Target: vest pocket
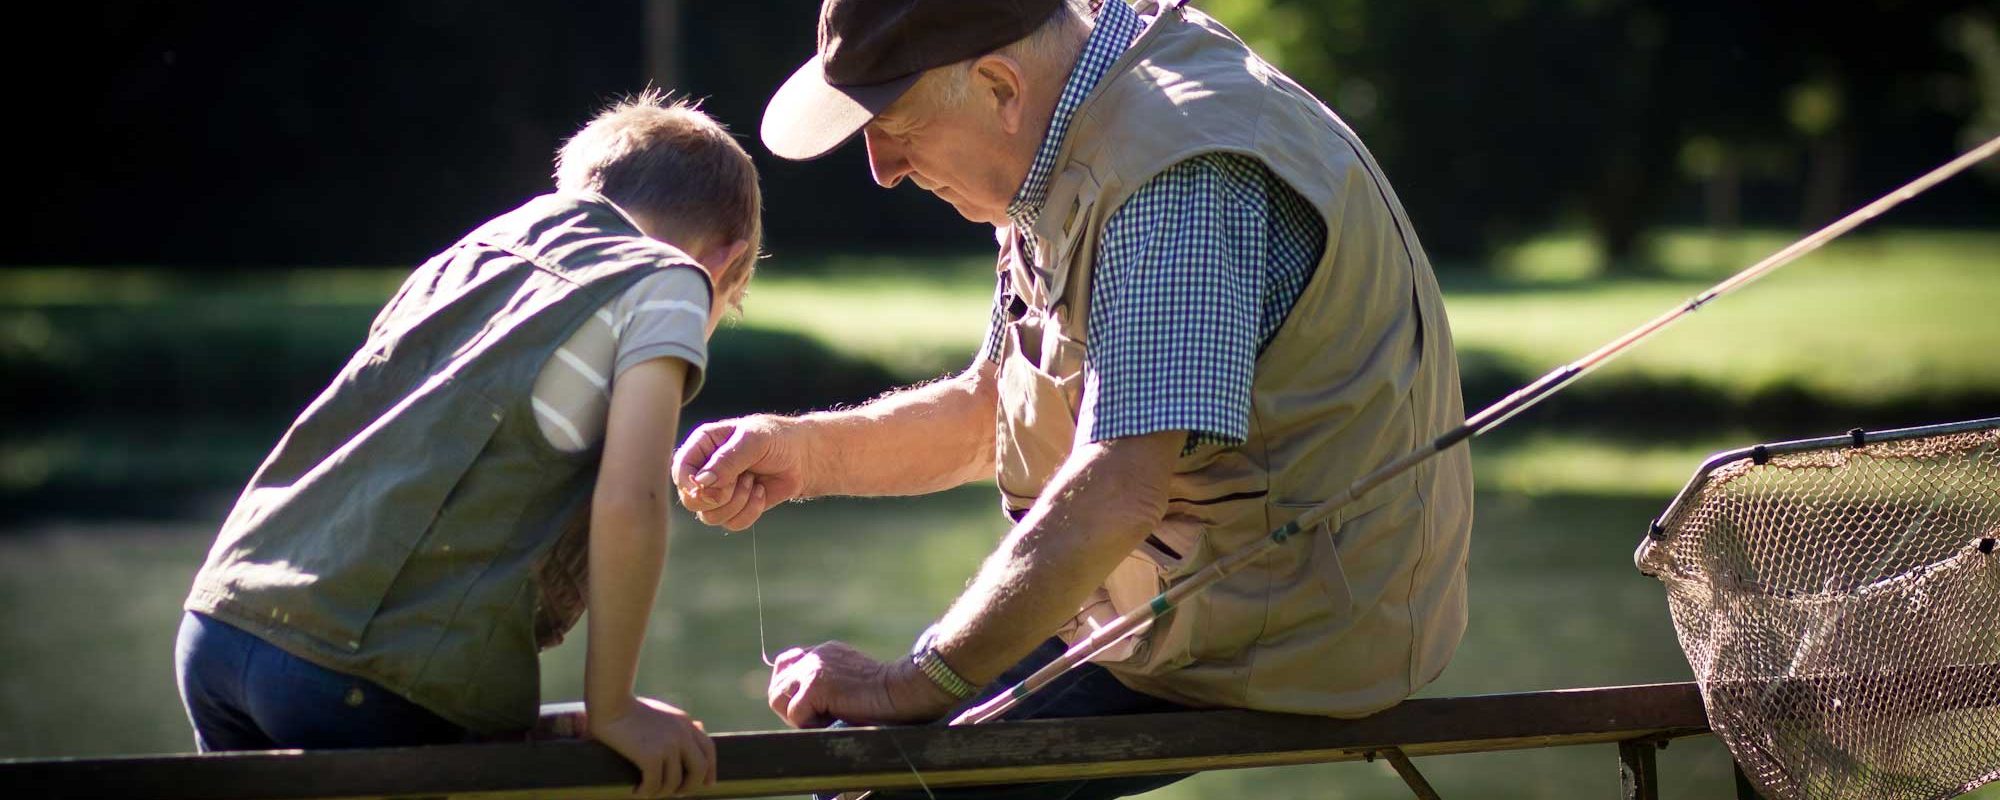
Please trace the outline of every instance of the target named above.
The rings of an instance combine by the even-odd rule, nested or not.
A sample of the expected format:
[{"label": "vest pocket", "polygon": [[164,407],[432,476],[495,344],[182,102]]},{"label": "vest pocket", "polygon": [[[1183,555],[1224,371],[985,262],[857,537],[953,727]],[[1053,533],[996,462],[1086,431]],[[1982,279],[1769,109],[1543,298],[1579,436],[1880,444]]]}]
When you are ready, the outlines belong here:
[{"label": "vest pocket", "polygon": [[1063,302],[1072,289],[1070,285],[1081,273],[1087,274],[1089,265],[1077,263],[1087,241],[1093,241],[1094,207],[1102,194],[1101,187],[1086,165],[1074,163],[1051,182],[1041,218],[1032,233],[1037,264],[1050,283],[1047,288],[1049,305],[1056,305]]},{"label": "vest pocket", "polygon": [[[1105,579],[1101,587],[1088,599],[1075,619],[1078,638],[1094,629],[1108,625],[1127,612],[1142,607],[1166,588],[1160,566],[1146,556],[1135,552],[1124,559]],[[1162,623],[1157,620],[1151,628],[1134,635],[1090,659],[1095,663],[1128,665],[1148,662],[1157,647],[1155,641],[1162,632]]]},{"label": "vest pocket", "polygon": [[996,480],[1010,507],[1023,509],[1032,504],[1069,455],[1078,429],[1069,397],[1081,382],[1081,371],[1060,377],[1047,373],[1023,355],[1022,348],[1032,336],[1019,321],[1008,325],[998,383],[996,446]]},{"label": "vest pocket", "polygon": [[[1200,523],[1187,518],[1170,516],[1108,575],[1077,618],[1086,629],[1102,626],[1123,614],[1144,607],[1194,568],[1197,553],[1207,548]],[[1190,608],[1179,608],[1152,626],[1092,661],[1129,666],[1145,665],[1148,673],[1191,663],[1192,632],[1183,619],[1194,613]]]},{"label": "vest pocket", "polygon": [[[1352,613],[1354,600],[1335,536],[1342,515],[1334,515],[1294,535],[1293,539],[1278,547],[1275,553],[1287,553],[1292,559],[1276,559],[1279,570],[1273,577],[1273,603],[1266,626],[1271,631],[1283,630],[1327,614],[1336,621]],[[1273,503],[1279,514],[1274,522],[1281,524],[1297,519],[1316,507],[1317,503]],[[1289,560],[1290,570],[1283,569]]]}]

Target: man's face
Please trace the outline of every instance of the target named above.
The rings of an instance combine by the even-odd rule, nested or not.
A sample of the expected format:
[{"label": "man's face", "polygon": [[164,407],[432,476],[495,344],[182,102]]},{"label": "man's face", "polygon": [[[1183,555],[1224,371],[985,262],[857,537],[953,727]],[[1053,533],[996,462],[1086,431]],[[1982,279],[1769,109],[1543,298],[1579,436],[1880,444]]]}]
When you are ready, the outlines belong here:
[{"label": "man's face", "polygon": [[1006,224],[1006,209],[1024,179],[1040,136],[1030,136],[1017,124],[1008,124],[1005,109],[990,96],[975,91],[972,98],[951,108],[927,108],[915,91],[874,119],[862,130],[874,179],[880,186],[893,187],[906,178],[952,205],[967,220],[997,225]]}]

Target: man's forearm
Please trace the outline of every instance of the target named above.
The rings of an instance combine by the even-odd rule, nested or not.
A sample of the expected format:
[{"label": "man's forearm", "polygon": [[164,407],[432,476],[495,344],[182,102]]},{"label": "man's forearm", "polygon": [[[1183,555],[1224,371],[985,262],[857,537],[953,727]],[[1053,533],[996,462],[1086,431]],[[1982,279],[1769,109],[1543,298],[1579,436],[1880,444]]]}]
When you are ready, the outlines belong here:
[{"label": "man's forearm", "polygon": [[934,492],[990,476],[993,468],[995,396],[992,366],[982,363],[957,376],[897,391],[854,408],[808,414],[793,420],[806,435],[807,456],[811,464],[803,494],[808,497],[839,495],[869,496],[912,495]]},{"label": "man's forearm", "polygon": [[976,685],[990,681],[1054,632],[1158,524],[1164,513],[1172,464],[1186,438],[1183,432],[1174,431],[1079,446],[1036,505],[986,561],[966,591],[939,623],[933,644],[951,667]]}]

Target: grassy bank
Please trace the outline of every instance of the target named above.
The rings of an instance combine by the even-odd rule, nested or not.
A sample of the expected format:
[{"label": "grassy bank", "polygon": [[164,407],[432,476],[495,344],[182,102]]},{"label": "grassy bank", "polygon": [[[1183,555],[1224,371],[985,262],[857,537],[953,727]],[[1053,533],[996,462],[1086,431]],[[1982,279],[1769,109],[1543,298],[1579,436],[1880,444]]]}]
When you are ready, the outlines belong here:
[{"label": "grassy bank", "polygon": [[[1739,398],[1778,387],[1866,405],[2000,387],[2000,365],[1979,347],[2000,337],[2000,232],[1890,230],[1842,239],[1752,287],[1702,311],[1604,372],[1603,380],[1639,376],[1661,384],[1693,382]],[[368,318],[400,281],[401,270],[284,270],[199,277],[146,269],[0,269],[0,352],[11,364],[80,368],[142,336],[157,346],[227,355],[246,346],[247,333],[299,352],[357,340]],[[1645,321],[1786,242],[1781,234],[1764,233],[1717,239],[1671,232],[1661,237],[1660,259],[1640,277],[1603,277],[1578,238],[1553,236],[1519,247],[1492,270],[1447,269],[1441,274],[1459,348],[1518,372],[1539,374]],[[882,365],[899,380],[919,380],[965,364],[985,329],[992,286],[991,259],[976,253],[960,256],[852,255],[772,258],[762,269],[738,326],[718,334],[718,343],[748,330],[797,334],[844,356]]]},{"label": "grassy bank", "polygon": [[[1891,231],[1840,241],[1695,314],[1592,378],[1607,382],[1635,378],[1712,387],[1734,401],[1782,390],[1853,406],[1897,403],[1943,396],[1985,394],[2000,386],[2000,365],[1981,343],[2000,342],[2000,234]],[[1537,279],[1488,274],[1457,276],[1446,285],[1448,306],[1463,349],[1489,355],[1518,372],[1538,372],[1554,365],[1549,358],[1572,359],[1701,291],[1723,275],[1777,250],[1782,241],[1761,235],[1742,242],[1714,242],[1708,246],[1744,255],[1705,267],[1690,255],[1668,259],[1654,277],[1609,279]],[[1662,252],[1699,251],[1702,244],[1670,238]]]},{"label": "grassy bank", "polygon": [[[1641,379],[1660,385],[1696,384],[1738,401],[1781,388],[1852,405],[1883,404],[2000,390],[2000,364],[1980,345],[2000,338],[2000,233],[1889,230],[1842,239],[1764,281],[1703,310],[1595,377],[1602,381]],[[1522,246],[1491,271],[1447,270],[1442,274],[1449,313],[1460,350],[1518,374],[1539,375],[1660,314],[1732,272],[1784,246],[1783,234],[1755,233],[1720,239],[1670,231],[1659,238],[1658,259],[1639,277],[1604,277],[1580,237],[1553,236]],[[960,259],[848,258],[788,274],[783,258],[774,259],[746,306],[745,325],[805,333],[839,351],[892,366],[902,377],[919,378],[960,365],[979,342],[992,287],[987,258],[972,256]]]}]

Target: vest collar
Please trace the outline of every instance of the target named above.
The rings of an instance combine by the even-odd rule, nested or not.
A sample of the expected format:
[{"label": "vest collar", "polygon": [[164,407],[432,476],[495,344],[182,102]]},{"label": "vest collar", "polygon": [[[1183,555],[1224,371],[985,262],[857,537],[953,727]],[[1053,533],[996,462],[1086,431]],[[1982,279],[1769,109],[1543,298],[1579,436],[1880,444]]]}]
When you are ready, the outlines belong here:
[{"label": "vest collar", "polygon": [[[1096,194],[1096,187],[1086,168],[1071,163],[1074,142],[1065,125],[1059,149],[1050,166],[1056,177],[1049,182],[1046,194],[1031,220],[1016,220],[1017,245],[1026,253],[1031,253],[1033,269],[1043,281],[1048,302],[1055,305],[1064,296],[1069,269],[1049,266],[1057,259],[1050,243],[1070,241],[1075,224],[1085,217],[1078,205],[1079,199]],[[1155,17],[1102,73],[1065,121],[1073,120],[1085,115],[1110,84],[1136,63],[1148,56],[1148,52],[1164,31],[1185,21],[1180,12],[1186,0],[1145,0],[1136,7],[1135,13],[1141,16],[1151,14]],[[1023,231],[1022,221],[1030,223]],[[1123,0],[1104,0],[1107,4]]]},{"label": "vest collar", "polygon": [[1054,177],[1070,123],[1086,97],[1110,74],[1110,68],[1131,46],[1143,28],[1140,18],[1129,6],[1120,2],[1101,4],[1096,24],[1086,41],[1059,96],[1044,136],[1019,189],[1007,208],[1007,216],[1017,228],[1028,229],[1036,223],[1049,197],[1050,180]]}]

